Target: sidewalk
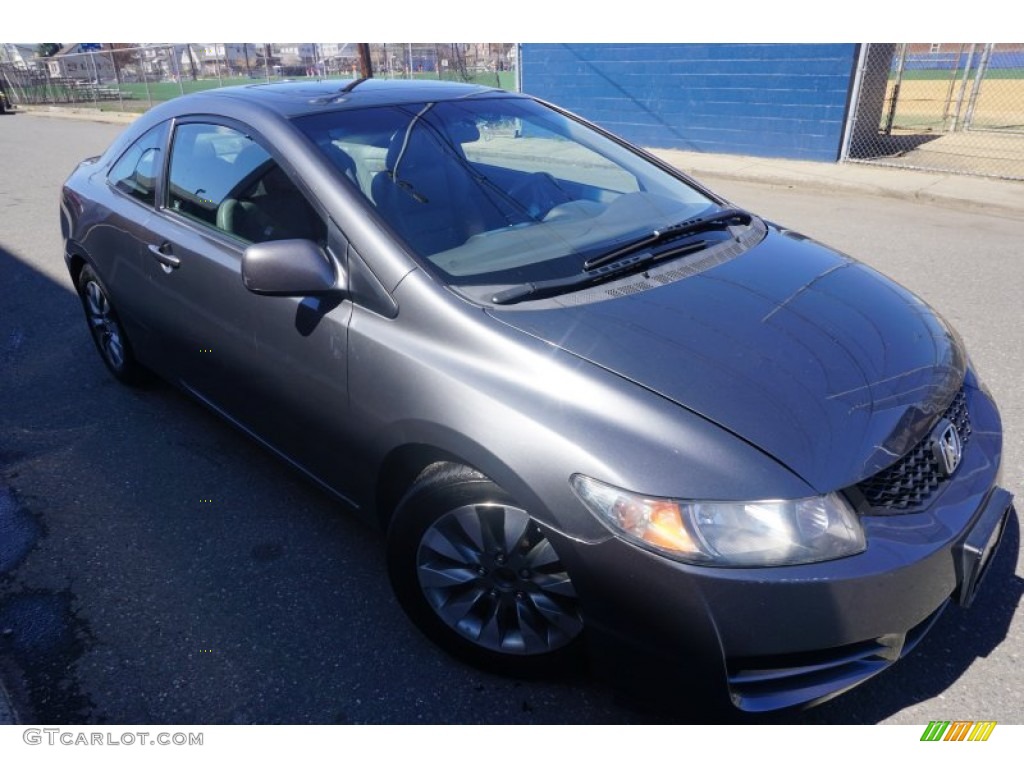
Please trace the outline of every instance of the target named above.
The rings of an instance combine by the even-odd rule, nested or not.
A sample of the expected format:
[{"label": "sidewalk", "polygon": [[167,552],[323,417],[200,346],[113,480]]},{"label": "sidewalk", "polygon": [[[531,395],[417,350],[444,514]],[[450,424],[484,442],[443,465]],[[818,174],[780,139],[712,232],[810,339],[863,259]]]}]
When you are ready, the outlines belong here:
[{"label": "sidewalk", "polygon": [[956,208],[986,209],[998,215],[1024,219],[1024,182],[938,172],[911,170],[859,163],[830,163],[730,155],[705,154],[673,150],[651,149],[652,153],[698,179],[723,178],[767,184],[791,185],[809,189],[831,190],[912,200]]},{"label": "sidewalk", "polygon": [[128,125],[141,115],[139,113],[112,111],[106,111],[89,107],[69,107],[49,105],[19,105],[16,113],[22,113],[27,115],[51,117],[61,119],[75,119],[96,122]]}]

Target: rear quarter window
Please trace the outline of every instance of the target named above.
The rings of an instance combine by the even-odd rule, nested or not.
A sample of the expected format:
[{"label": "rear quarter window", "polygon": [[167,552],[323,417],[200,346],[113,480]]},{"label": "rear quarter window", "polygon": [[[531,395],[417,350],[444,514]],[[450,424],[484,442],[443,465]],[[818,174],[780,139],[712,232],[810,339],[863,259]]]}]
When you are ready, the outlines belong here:
[{"label": "rear quarter window", "polygon": [[167,123],[161,123],[145,133],[128,148],[116,162],[108,174],[107,181],[116,189],[148,205],[154,205],[157,180],[162,168],[162,161],[168,127]]}]

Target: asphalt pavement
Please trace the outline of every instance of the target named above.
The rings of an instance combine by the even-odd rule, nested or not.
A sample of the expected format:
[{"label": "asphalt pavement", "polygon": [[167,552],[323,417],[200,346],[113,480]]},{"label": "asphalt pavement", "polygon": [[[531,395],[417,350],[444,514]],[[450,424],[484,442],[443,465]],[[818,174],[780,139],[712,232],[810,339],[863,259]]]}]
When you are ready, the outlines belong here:
[{"label": "asphalt pavement", "polygon": [[0,680],[0,726],[5,725],[12,725],[17,723],[14,710],[2,680]]},{"label": "asphalt pavement", "polygon": [[[639,723],[652,718],[621,707],[594,681],[515,682],[474,672],[440,655],[409,626],[388,593],[379,536],[339,514],[316,489],[193,403],[167,388],[128,393],[112,381],[95,358],[62,264],[56,214],[57,188],[76,160],[102,150],[127,118],[94,113],[51,112],[0,117],[0,276],[8,292],[0,319],[0,393],[8,406],[0,416],[0,533],[16,544],[0,549],[0,723],[20,722],[364,722]],[[1024,183],[886,168],[652,150],[733,200],[862,258],[920,293],[958,326],[1002,408],[1007,433],[1004,484],[1024,494],[1024,396],[1019,390],[1024,333],[1017,315],[1024,279],[1018,235],[1024,214]],[[871,682],[819,708],[765,718],[762,722],[821,723],[906,722],[970,718],[1024,723],[1020,678],[1024,639],[1018,608],[1023,589],[1019,530],[1014,522],[984,592],[970,612],[950,608],[915,654]],[[209,509],[192,503],[211,495],[224,501]]]}]

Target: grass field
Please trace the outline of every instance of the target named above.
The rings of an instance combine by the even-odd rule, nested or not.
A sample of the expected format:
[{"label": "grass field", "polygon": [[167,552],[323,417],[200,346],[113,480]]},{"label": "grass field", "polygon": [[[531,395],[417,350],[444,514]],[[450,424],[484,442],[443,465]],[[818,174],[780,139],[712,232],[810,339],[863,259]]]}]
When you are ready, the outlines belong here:
[{"label": "grass field", "polygon": [[[97,101],[87,94],[74,94],[66,88],[53,88],[25,89],[26,92],[37,91],[36,98],[28,103],[52,103],[87,106],[95,106],[104,111],[144,112],[152,106],[182,95],[222,87],[268,82],[264,77],[226,77],[222,79],[184,79],[180,82],[163,82],[104,84],[102,88],[114,93]],[[469,82],[481,85],[516,90],[515,73],[510,71],[473,73]],[[413,79],[430,80],[438,79],[434,73],[416,73]],[[442,79],[461,82],[462,78],[455,73],[442,73]],[[299,81],[317,79],[306,77],[291,77],[288,81]],[[349,76],[337,75],[322,79],[349,79]],[[269,82],[283,82],[283,78],[271,77]],[[381,79],[391,79],[384,75],[377,75]]]},{"label": "grass field", "polygon": [[[132,94],[132,100],[143,101],[143,109],[147,108],[150,99],[154,104],[185,94],[226,86],[252,84],[266,82],[264,77],[232,77],[234,78],[192,80],[184,78],[180,83],[176,82],[137,83],[123,84],[119,87],[123,94]],[[474,74],[469,82],[511,90],[515,90],[515,73],[509,71]],[[432,73],[415,75],[414,79],[434,80],[439,79]],[[450,77],[442,77],[448,80],[462,80],[454,74]],[[315,78],[295,77],[288,80],[310,80]],[[332,76],[326,79],[349,79],[343,76]],[[272,77],[270,82],[280,82],[281,78]],[[385,75],[378,78],[387,79]]]},{"label": "grass field", "polygon": [[[958,81],[963,77],[965,71],[961,68],[954,73],[948,69],[905,69],[902,76],[902,80],[939,80],[947,82],[952,78]],[[1024,67],[1020,68],[987,69],[985,73],[985,80],[1014,79],[1024,79]],[[890,72],[889,79],[895,80],[895,72]],[[974,70],[971,70],[973,78]]]}]

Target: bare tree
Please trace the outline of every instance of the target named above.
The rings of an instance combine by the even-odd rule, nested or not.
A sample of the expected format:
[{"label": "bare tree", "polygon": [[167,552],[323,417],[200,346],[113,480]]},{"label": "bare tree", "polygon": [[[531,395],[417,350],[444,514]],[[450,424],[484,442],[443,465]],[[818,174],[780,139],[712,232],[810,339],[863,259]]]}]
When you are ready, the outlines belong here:
[{"label": "bare tree", "polygon": [[126,66],[138,63],[141,59],[140,52],[135,45],[128,43],[109,43],[103,45],[103,49],[111,52],[111,58],[113,59],[115,66]]}]

